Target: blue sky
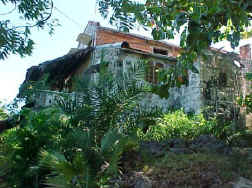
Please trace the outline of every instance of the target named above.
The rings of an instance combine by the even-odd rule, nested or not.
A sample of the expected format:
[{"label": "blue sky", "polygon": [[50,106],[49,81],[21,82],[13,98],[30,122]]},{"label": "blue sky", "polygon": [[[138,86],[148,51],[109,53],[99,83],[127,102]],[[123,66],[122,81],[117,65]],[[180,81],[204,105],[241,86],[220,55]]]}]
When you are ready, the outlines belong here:
[{"label": "blue sky", "polygon": [[[36,44],[33,53],[30,57],[21,58],[17,55],[11,55],[5,60],[0,60],[0,101],[13,99],[16,95],[19,87],[25,78],[26,70],[30,67],[38,64],[47,60],[53,59],[63,55],[67,53],[72,47],[77,47],[76,39],[79,33],[83,32],[84,29],[88,21],[91,20],[100,21],[104,25],[108,26],[108,23],[101,18],[98,14],[98,11],[95,15],[95,0],[71,0],[73,1],[54,0],[54,6],[65,13],[69,17],[79,23],[77,24],[75,23],[58,12],[59,11],[54,10],[53,17],[58,18],[61,25],[60,27],[56,28],[54,36],[50,36],[47,31],[44,31],[35,29],[32,33],[32,37]],[[8,12],[7,7],[1,6],[0,13],[4,12]],[[4,18],[1,16],[2,20]],[[15,19],[14,17],[11,18]]]}]

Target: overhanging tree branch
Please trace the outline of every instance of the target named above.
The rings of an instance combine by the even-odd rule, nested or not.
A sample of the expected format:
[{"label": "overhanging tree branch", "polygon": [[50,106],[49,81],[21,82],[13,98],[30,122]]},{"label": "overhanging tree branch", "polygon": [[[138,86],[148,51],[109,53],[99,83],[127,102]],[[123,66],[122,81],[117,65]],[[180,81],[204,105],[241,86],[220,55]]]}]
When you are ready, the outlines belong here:
[{"label": "overhanging tree branch", "polygon": [[[225,39],[230,41],[231,47],[234,48],[239,45],[241,34],[245,28],[249,26],[252,18],[252,2],[248,0],[244,1],[237,0],[233,1],[219,0],[218,1],[208,0],[147,0],[143,3],[137,3],[133,0],[98,0],[100,14],[104,17],[110,17],[110,22],[116,24],[121,22],[126,31],[139,24],[145,27],[151,27],[153,38],[157,40],[174,38],[175,33],[181,33],[180,44],[185,53],[183,57],[188,60],[193,56],[196,58],[206,49],[211,45]],[[184,62],[186,61],[180,57],[179,59]]]},{"label": "overhanging tree branch", "polygon": [[52,34],[54,30],[54,27],[58,25],[54,20],[50,21],[52,16],[53,8],[53,0],[38,0],[32,1],[22,0],[16,1],[18,0],[0,0],[5,6],[8,2],[14,4],[17,9],[18,13],[24,17],[24,20],[30,22],[29,24],[21,25],[15,25],[8,19],[4,20],[0,20],[0,60],[7,58],[11,54],[18,54],[22,57],[26,55],[31,55],[33,48],[34,43],[30,36],[31,32],[31,28],[36,27],[42,29],[49,28],[49,34]]}]

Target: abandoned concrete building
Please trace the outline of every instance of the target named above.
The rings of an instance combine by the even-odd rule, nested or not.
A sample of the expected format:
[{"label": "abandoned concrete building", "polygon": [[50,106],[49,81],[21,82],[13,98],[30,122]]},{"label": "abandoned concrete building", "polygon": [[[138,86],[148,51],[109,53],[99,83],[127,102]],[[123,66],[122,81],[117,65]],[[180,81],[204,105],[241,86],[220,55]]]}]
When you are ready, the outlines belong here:
[{"label": "abandoned concrete building", "polygon": [[[48,92],[42,92],[36,99],[36,106],[46,106],[53,103],[53,97],[59,92],[66,91],[70,92],[71,81],[74,76],[85,77],[89,74],[92,74],[91,78],[95,80],[95,76],[100,71],[94,66],[99,65],[102,59],[110,63],[113,68],[125,69],[133,63],[141,59],[145,60],[151,65],[145,77],[145,81],[155,85],[158,82],[156,70],[161,68],[168,69],[176,63],[176,57],[180,54],[181,50],[178,46],[172,45],[163,41],[156,41],[140,35],[122,32],[110,28],[102,27],[99,23],[90,21],[87,25],[83,33],[80,34],[77,39],[79,47],[71,49],[68,54],[59,58],[39,64],[28,69],[24,83],[31,81],[39,81],[45,74],[49,74],[48,80],[52,82]],[[247,86],[244,77],[244,72],[251,68],[250,64],[251,54],[250,45],[240,47],[240,54],[234,55],[226,51],[214,49],[209,49],[209,61],[203,61],[200,57],[194,66],[198,69],[199,73],[194,73],[188,70],[188,76],[189,84],[180,88],[169,88],[169,98],[163,98],[153,93],[146,94],[144,101],[150,108],[156,106],[166,109],[172,106],[183,108],[187,112],[192,112],[199,113],[205,106],[211,106],[211,110],[215,113],[226,113],[227,118],[238,118],[241,111],[236,102],[236,97],[247,94]]]}]

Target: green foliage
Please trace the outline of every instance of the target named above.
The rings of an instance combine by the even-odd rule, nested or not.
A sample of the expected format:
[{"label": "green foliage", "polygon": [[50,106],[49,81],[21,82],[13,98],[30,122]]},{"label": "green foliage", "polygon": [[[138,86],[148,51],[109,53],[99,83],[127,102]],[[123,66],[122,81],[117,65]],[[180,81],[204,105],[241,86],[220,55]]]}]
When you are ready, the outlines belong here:
[{"label": "green foliage", "polygon": [[91,184],[95,182],[94,181],[90,181],[91,177],[90,176],[90,166],[82,151],[77,152],[72,160],[72,161],[67,160],[63,154],[52,152],[43,151],[40,153],[41,157],[40,166],[44,167],[45,168],[50,169],[51,173],[48,177],[45,184],[51,187],[64,187],[68,188],[75,187],[83,187],[83,185],[88,185],[85,187],[92,187],[95,185],[91,186]]},{"label": "green foliage", "polygon": [[248,80],[252,81],[252,73],[247,73],[246,78]]},{"label": "green foliage", "polygon": [[138,130],[138,135],[140,139],[147,140],[152,140],[161,141],[167,139],[175,138],[179,138],[191,140],[199,136],[204,134],[213,135],[217,138],[223,140],[231,145],[231,140],[232,136],[241,130],[234,130],[230,123],[226,123],[220,122],[214,118],[207,120],[204,117],[202,113],[197,115],[193,114],[187,114],[182,110],[177,110],[175,111],[166,113],[156,118],[148,128],[146,134],[143,130]]},{"label": "green foliage", "polygon": [[18,127],[9,130],[0,135],[0,156],[1,160],[0,165],[1,172],[0,173],[1,178],[8,184],[8,187],[30,187],[28,186],[37,187],[40,180],[41,176],[47,172],[43,171],[40,171],[37,165],[38,163],[38,154],[41,149],[52,148],[57,144],[60,138],[58,133],[61,127],[60,114],[58,110],[53,109],[49,109],[44,111],[38,112],[34,112],[27,110],[22,111],[23,116],[25,118]]},{"label": "green foliage", "polygon": [[245,106],[247,107],[247,111],[251,113],[252,111],[252,94],[250,94],[246,96],[244,100]]},{"label": "green foliage", "polygon": [[119,169],[118,164],[124,148],[128,148],[128,143],[132,142],[130,137],[116,129],[111,129],[107,128],[105,134],[98,141],[97,137],[102,135],[105,130],[95,126],[88,127],[80,122],[76,125],[71,123],[76,122],[60,110],[51,107],[51,108],[35,112],[24,110],[20,113],[26,118],[21,122],[20,127],[14,128],[7,131],[1,135],[0,152],[0,176],[6,184],[0,184],[0,186],[21,187],[38,187],[45,184],[55,187],[87,187],[96,187],[100,183],[104,184],[110,177],[116,175]]},{"label": "green foliage", "polygon": [[[119,164],[122,153],[137,146],[136,136],[134,131],[139,123],[148,113],[144,114],[137,102],[142,97],[141,93],[149,89],[143,84],[139,84],[135,79],[129,79],[125,74],[122,79],[111,77],[111,73],[105,71],[100,80],[90,87],[84,84],[78,91],[79,96],[74,98],[67,94],[58,97],[59,105],[56,107],[51,107],[42,109],[38,112],[24,109],[20,112],[23,119],[18,127],[7,131],[1,135],[0,154],[1,161],[0,166],[0,176],[5,184],[0,184],[0,186],[15,187],[39,187],[46,185],[53,187],[95,187],[107,185],[109,179],[120,172]],[[64,100],[59,100],[63,97]]]},{"label": "green foliage", "polygon": [[241,33],[242,40],[243,39],[248,39],[252,37],[252,30],[247,30],[249,31],[245,31]]},{"label": "green foliage", "polygon": [[221,0],[150,0],[143,1],[127,0],[98,0],[100,14],[105,18],[109,17],[111,23],[115,24],[127,31],[140,24],[144,29],[151,28],[153,37],[155,40],[166,39],[173,39],[176,34],[181,33],[180,41],[180,45],[184,50],[182,57],[183,61],[187,61],[187,63],[192,63],[195,59],[195,54],[201,54],[212,44],[227,39],[230,43],[232,48],[238,46],[241,36],[241,34],[250,24],[252,5],[250,1],[241,1],[235,0],[231,1]]},{"label": "green foliage", "polygon": [[[0,187],[42,187],[46,186],[55,187],[81,187],[90,188],[103,187],[107,186],[110,180],[121,173],[120,161],[123,153],[138,148],[138,139],[151,140],[160,140],[177,137],[191,139],[202,134],[212,134],[217,126],[215,121],[206,121],[202,115],[187,115],[181,110],[169,113],[163,115],[157,108],[147,112],[139,103],[144,93],[150,91],[150,87],[143,82],[139,82],[140,77],[142,76],[141,67],[133,67],[134,70],[132,74],[116,75],[112,74],[106,67],[101,67],[101,73],[97,81],[92,84],[81,81],[74,86],[76,90],[75,96],[65,93],[58,97],[58,105],[53,107],[42,109],[38,112],[23,108],[20,113],[22,118],[20,124],[15,128],[9,130],[0,135],[0,183]],[[29,91],[24,97],[32,96],[32,92]],[[39,87],[32,86],[39,90]]]},{"label": "green foliage", "polygon": [[[199,73],[198,69],[193,64],[183,63],[183,61],[187,61],[182,58],[181,57],[181,61],[177,61],[176,65],[169,67],[169,69],[164,69],[159,72],[159,80],[161,81],[162,85],[163,87],[164,85],[167,89],[174,87],[180,87],[183,85],[184,85],[188,86],[189,82],[188,73],[188,69],[189,69],[194,73]],[[188,60],[189,63],[192,60]]]},{"label": "green foliage", "polygon": [[242,97],[238,98],[238,101],[239,105],[244,106],[242,107],[246,107],[246,111],[249,113],[251,113],[252,111],[252,94],[250,94],[246,95],[243,99]]},{"label": "green foliage", "polygon": [[0,120],[6,119],[8,116],[6,112],[5,113],[5,109],[1,104],[1,100],[0,103]]},{"label": "green foliage", "polygon": [[[244,101],[245,106],[247,107],[247,111],[251,113],[252,111],[252,93],[251,93],[247,95],[246,94]],[[252,73],[247,73],[246,78],[247,80],[252,81]]]},{"label": "green foliage", "polygon": [[22,84],[21,85],[19,89],[18,99],[17,97],[15,102],[14,100],[14,103],[19,103],[20,101],[18,100],[24,101],[26,105],[27,104],[34,102],[37,96],[40,94],[41,90],[47,90],[51,87],[48,86],[48,80],[49,74],[45,74],[40,80],[36,81],[32,81],[26,82]]},{"label": "green foliage", "polygon": [[[42,29],[48,28],[50,34],[52,34],[56,25],[58,25],[57,20],[50,20],[53,8],[53,4],[51,0],[38,0],[34,1],[20,0],[0,0],[0,3],[2,6],[9,7],[13,6],[14,7],[11,11],[7,11],[1,14],[0,27],[0,60],[7,58],[11,54],[18,54],[22,57],[26,55],[31,55],[33,49],[34,43],[30,36],[31,34],[31,29],[35,27],[35,28]],[[9,15],[12,15],[14,17],[20,16],[23,23],[23,25],[17,25],[14,20],[9,20]]]},{"label": "green foliage", "polygon": [[[140,95],[145,89],[144,85],[139,84],[133,79],[129,79],[125,74],[123,80],[118,77],[115,80],[110,72],[104,69],[98,81],[91,86],[86,84],[81,81],[75,86],[77,91],[81,93],[80,98],[71,101],[66,95],[60,102],[61,107],[69,117],[68,122],[70,126],[70,130],[62,142],[61,151],[56,152],[60,155],[64,155],[66,159],[57,162],[67,167],[65,170],[57,169],[51,169],[52,174],[48,176],[47,183],[55,187],[61,186],[69,187],[73,186],[80,187],[95,187],[105,185],[110,178],[116,175],[120,170],[118,166],[119,161],[124,150],[128,150],[132,147],[135,147],[134,130],[142,114],[136,101],[142,96]],[[79,158],[80,154],[85,163],[80,167],[74,163],[76,157]],[[49,166],[55,166],[48,160],[42,158],[42,161],[48,161]],[[64,172],[67,168],[72,173],[68,175]],[[77,87],[80,83],[80,88]],[[78,100],[82,101],[80,104]],[[66,166],[67,163],[71,165]]]},{"label": "green foliage", "polygon": [[202,134],[211,134],[213,128],[216,124],[215,120],[209,121],[205,120],[202,114],[198,115],[189,115],[185,114],[182,110],[177,110],[177,111],[169,113],[164,114],[163,117],[162,117],[158,119],[156,124],[150,126],[145,134],[141,131],[138,132],[140,138],[146,140],[158,140],[158,141],[167,139],[172,138],[177,138],[192,139]]},{"label": "green foliage", "polygon": [[245,147],[252,147],[252,131],[248,129],[249,130],[244,129],[246,130],[242,130],[238,132],[237,132],[229,137],[229,139],[232,145],[236,146]]},{"label": "green foliage", "polygon": [[[252,93],[247,94],[245,97],[239,97],[237,101],[239,105],[244,106],[242,107],[246,107],[247,112],[250,113],[252,112]],[[252,73],[247,73],[246,75],[246,79],[250,81],[251,83],[252,79]],[[252,87],[251,85],[250,87]]]},{"label": "green foliage", "polygon": [[[119,132],[118,133],[118,129],[111,129],[102,138],[100,143],[96,145],[94,142],[95,138],[95,135],[90,134],[88,129],[86,131],[88,134],[88,144],[85,142],[79,142],[79,137],[72,142],[73,140],[65,139],[72,144],[72,147],[64,147],[64,149],[72,149],[76,147],[76,143],[80,144],[76,149],[71,151],[71,156],[62,153],[42,151],[41,156],[40,166],[45,167],[50,169],[51,173],[47,177],[46,184],[55,187],[97,187],[98,185],[102,186],[108,182],[109,178],[115,176],[119,171],[118,164],[123,151],[127,144],[131,139],[130,137]],[[85,137],[85,133],[81,136]]]},{"label": "green foliage", "polygon": [[229,122],[218,122],[218,119],[217,122],[211,129],[211,134],[212,134],[218,138],[224,140],[229,144],[231,144],[230,139],[231,136],[232,138],[232,135],[240,131],[241,130],[236,130],[232,127],[232,123],[231,122],[227,123]]},{"label": "green foliage", "polygon": [[[87,84],[80,80],[78,85],[82,86],[77,91],[81,93],[80,97],[83,102],[79,109],[77,105],[76,111],[71,112],[71,109],[69,112],[72,116],[73,124],[78,124],[77,122],[81,121],[86,122],[86,127],[96,126],[100,130],[104,130],[104,132],[110,128],[119,127],[125,131],[129,131],[129,129],[136,127],[137,123],[137,119],[139,115],[143,113],[140,106],[137,102],[142,99],[144,93],[150,91],[150,87],[144,83],[138,81],[139,72],[132,73],[130,76],[126,74],[120,75],[121,74],[114,75],[109,70],[100,75],[98,81],[95,83],[88,86],[90,87],[82,87]],[[66,104],[62,103],[63,109]],[[137,70],[141,71],[140,69],[136,68]]]}]

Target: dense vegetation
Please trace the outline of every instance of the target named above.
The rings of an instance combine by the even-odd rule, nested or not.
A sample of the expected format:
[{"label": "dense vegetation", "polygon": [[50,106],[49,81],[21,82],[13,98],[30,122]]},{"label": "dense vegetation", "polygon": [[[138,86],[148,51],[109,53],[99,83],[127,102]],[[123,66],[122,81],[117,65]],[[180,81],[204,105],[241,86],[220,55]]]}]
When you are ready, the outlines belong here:
[{"label": "dense vegetation", "polygon": [[[102,16],[110,19],[110,23],[117,25],[120,29],[128,31],[133,28],[139,25],[147,29],[151,28],[153,37],[157,40],[164,39],[172,39],[177,33],[181,33],[180,42],[180,46],[188,53],[192,56],[196,53],[198,55],[202,53],[204,49],[208,48],[212,44],[221,41],[225,39],[230,41],[232,48],[238,46],[241,36],[241,35],[250,24],[251,16],[251,9],[252,3],[248,0],[239,1],[239,0],[228,1],[224,0],[147,0],[143,1],[127,0],[98,0],[99,4],[99,9]],[[193,57],[187,56],[188,60]]]},{"label": "dense vegetation", "polygon": [[[237,132],[228,124],[221,124],[215,119],[205,119],[203,115],[185,114],[182,109],[168,109],[165,113],[159,109],[147,110],[138,103],[143,93],[153,90],[149,86],[138,82],[137,74],[130,79],[124,74],[124,80],[101,76],[97,84],[89,87],[82,83],[80,88],[75,89],[81,93],[78,100],[69,99],[67,94],[59,97],[58,104],[38,111],[24,108],[18,113],[19,125],[0,134],[0,188],[15,187],[19,188],[28,187],[83,187],[87,188],[98,187],[107,187],[114,184],[115,180],[132,170],[139,170],[154,179],[171,179],[171,183],[189,185],[200,185],[204,179],[204,186],[212,182],[213,178],[217,177],[226,181],[231,180],[237,175],[251,178],[250,165],[247,154],[236,157],[220,156],[216,153],[200,153],[197,148],[191,151],[186,148],[174,150],[173,145],[178,143],[184,147],[191,144],[197,145],[195,139],[202,135],[209,135],[204,138],[215,138],[214,143],[218,146],[248,146],[249,143],[240,143],[240,137],[245,131]],[[251,3],[247,1],[204,1],[200,0],[190,1],[185,0],[173,1],[155,1],[147,0],[145,4],[139,3],[133,3],[129,0],[108,1],[99,0],[100,12],[104,17],[108,17],[108,11],[112,8],[113,12],[111,22],[120,23],[120,27],[127,30],[135,26],[130,23],[138,23],[151,28],[154,39],[173,38],[182,28],[181,43],[184,51],[178,60],[187,68],[193,69],[193,62],[202,49],[209,47],[213,43],[226,39],[230,41],[232,47],[237,46],[240,39],[240,35],[249,24]],[[29,37],[31,27],[43,28],[50,17],[52,8],[52,1],[38,1],[34,4],[29,1],[1,0],[3,4],[10,3],[14,4],[19,13],[23,15],[25,20],[35,23],[25,26],[10,27],[10,20],[1,20],[0,47],[0,59],[4,59],[11,53],[17,53],[22,56],[31,54],[33,42]],[[145,144],[156,144],[158,148],[164,149],[157,156],[143,152],[140,159],[136,155],[142,152],[140,148]],[[248,95],[243,103],[250,109],[252,96]],[[0,107],[0,120],[7,118],[5,111]],[[178,156],[171,152],[189,152],[185,155]],[[49,24],[49,28],[53,29],[54,25]],[[231,174],[222,173],[230,170]],[[168,147],[169,152],[164,154]],[[210,150],[216,147],[210,146]]]},{"label": "dense vegetation", "polygon": [[[129,79],[125,74],[123,79],[115,79],[109,74],[101,75],[98,83],[90,87],[84,87],[86,84],[82,82],[78,91],[85,91],[79,96],[81,100],[70,100],[67,94],[60,96],[57,105],[35,111],[24,107],[20,112],[21,121],[17,127],[7,130],[0,135],[0,187],[44,187],[48,186],[53,187],[105,187],[114,182],[112,180],[117,178],[127,171],[124,167],[128,156],[130,159],[136,155],[142,143],[155,141],[160,142],[171,139],[175,139],[179,138],[189,142],[194,139],[203,134],[213,135],[218,138],[222,138],[226,142],[233,134],[232,130],[225,126],[219,126],[215,120],[207,120],[201,115],[187,115],[181,110],[169,111],[164,113],[160,109],[144,110],[138,102],[141,98],[143,93],[150,91],[150,87],[144,83],[140,84],[136,79],[142,73],[137,73]],[[140,160],[138,166],[144,168],[143,160]],[[174,160],[168,158],[162,160]]]},{"label": "dense vegetation", "polygon": [[[251,113],[252,111],[252,92],[250,93],[248,93],[245,97],[240,99],[239,101],[240,105],[246,106],[247,112]],[[248,73],[247,76],[247,78],[246,79],[251,82],[252,80],[252,73]],[[252,87],[252,86],[250,86],[250,90]]]},{"label": "dense vegetation", "polygon": [[[141,25],[145,28],[151,28],[154,39],[172,39],[176,34],[181,33],[180,45],[188,55],[183,55],[180,60],[186,62],[190,62],[195,58],[197,53],[200,53],[212,44],[226,39],[230,41],[232,48],[237,47],[242,36],[250,35],[250,32],[245,32],[247,27],[250,25],[252,3],[248,0],[241,1],[235,0],[231,1],[221,0],[218,1],[206,0],[147,0],[143,1],[129,0],[97,0],[99,7],[99,11],[104,18],[110,18],[110,23],[118,26],[121,30],[128,31],[137,25]],[[38,0],[34,1],[20,0],[1,0],[0,3],[7,11],[1,13],[0,28],[0,59],[5,59],[11,54],[18,54],[22,56],[31,55],[33,49],[34,43],[30,36],[33,28],[44,29],[49,29],[49,33],[53,32],[56,25],[58,25],[58,21],[51,18],[53,7],[53,0]],[[19,23],[15,23],[15,19],[10,19],[10,14],[13,18],[20,16]]]}]

